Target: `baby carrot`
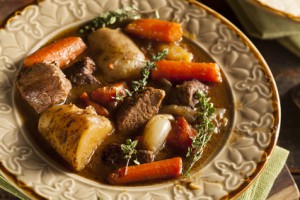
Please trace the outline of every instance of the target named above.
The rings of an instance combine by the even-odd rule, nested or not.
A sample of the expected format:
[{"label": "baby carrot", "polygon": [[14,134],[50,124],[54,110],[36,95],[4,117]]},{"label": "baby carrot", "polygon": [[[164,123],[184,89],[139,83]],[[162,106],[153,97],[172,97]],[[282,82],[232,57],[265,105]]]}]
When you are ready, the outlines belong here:
[{"label": "baby carrot", "polygon": [[84,42],[83,41],[80,37],[68,37],[56,41],[56,42],[50,44],[38,50],[24,59],[24,66],[27,68],[34,64],[36,64],[42,62],[56,62],[59,67],[62,68],[66,66],[67,64],[73,60],[79,55],[87,48]]},{"label": "baby carrot", "polygon": [[154,40],[165,42],[173,42],[177,41],[181,38],[183,34],[183,30],[182,29],[181,24],[178,23],[165,21],[157,19],[138,19],[129,24],[125,27],[125,31],[134,35]]},{"label": "baby carrot", "polygon": [[95,102],[92,101],[86,92],[85,92],[81,94],[80,99],[86,106],[90,106],[94,107],[95,111],[96,109],[97,114],[102,116],[109,117],[109,113],[107,109],[100,105]]},{"label": "baby carrot", "polygon": [[168,159],[155,162],[132,166],[127,167],[127,171],[125,167],[119,169],[115,172],[109,175],[108,180],[109,183],[115,185],[123,184],[132,183],[143,181],[162,179],[170,178],[174,178],[178,177],[181,173],[182,169],[182,158],[180,157],[176,157]]},{"label": "baby carrot", "polygon": [[156,62],[156,69],[152,71],[152,79],[157,79],[164,78],[168,79],[172,81],[181,81],[186,80],[197,79],[201,81],[210,82],[222,82],[222,79],[220,70],[219,66],[215,63],[202,63],[188,62],[178,61],[163,60]]},{"label": "baby carrot", "polygon": [[125,94],[125,90],[127,87],[125,82],[119,82],[121,83],[117,83],[110,85],[98,88],[90,93],[92,100],[94,100],[96,102],[102,104],[100,105],[104,105],[110,102],[116,101],[116,95],[124,96]]}]

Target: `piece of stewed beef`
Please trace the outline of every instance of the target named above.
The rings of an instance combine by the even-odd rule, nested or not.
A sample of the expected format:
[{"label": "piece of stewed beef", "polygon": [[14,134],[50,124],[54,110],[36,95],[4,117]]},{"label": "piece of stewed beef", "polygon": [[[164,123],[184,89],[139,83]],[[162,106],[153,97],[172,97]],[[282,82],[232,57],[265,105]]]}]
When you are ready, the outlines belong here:
[{"label": "piece of stewed beef", "polygon": [[70,81],[66,78],[64,74],[58,66],[54,63],[38,63],[26,69],[19,74],[17,78],[16,85],[19,90],[21,95],[34,109],[38,113],[42,112],[49,107],[53,105],[63,103],[66,99],[72,87]]}]

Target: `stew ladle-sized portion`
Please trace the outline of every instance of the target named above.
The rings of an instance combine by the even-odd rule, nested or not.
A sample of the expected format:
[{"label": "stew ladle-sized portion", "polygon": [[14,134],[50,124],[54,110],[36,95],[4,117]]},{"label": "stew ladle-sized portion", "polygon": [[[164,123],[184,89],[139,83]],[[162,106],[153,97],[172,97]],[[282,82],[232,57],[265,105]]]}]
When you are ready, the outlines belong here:
[{"label": "stew ladle-sized portion", "polygon": [[[213,105],[218,96],[210,100],[209,95],[211,90],[218,95],[218,85],[223,84],[220,69],[216,63],[194,62],[201,59],[189,44],[183,38],[183,31],[180,24],[156,19],[139,19],[120,24],[116,24],[112,27],[99,28],[82,37],[72,32],[45,46],[25,58],[23,68],[17,78],[16,83],[18,90],[22,97],[36,114],[37,127],[31,127],[51,146],[51,150],[56,151],[77,173],[89,178],[111,184],[132,184],[152,182],[175,178],[188,173],[193,167],[206,153],[210,153],[210,148],[206,148],[210,138],[214,138],[226,125],[226,108],[215,109]],[[218,104],[222,106],[227,105],[218,100]]]}]

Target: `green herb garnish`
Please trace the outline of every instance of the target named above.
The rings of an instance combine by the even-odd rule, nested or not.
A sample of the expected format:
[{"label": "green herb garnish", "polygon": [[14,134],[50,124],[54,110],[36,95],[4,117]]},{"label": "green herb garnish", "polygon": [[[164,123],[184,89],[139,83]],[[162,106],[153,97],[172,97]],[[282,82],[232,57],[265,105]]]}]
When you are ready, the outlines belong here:
[{"label": "green herb garnish", "polygon": [[143,68],[142,67],[141,74],[141,79],[137,81],[132,81],[132,88],[133,90],[129,96],[131,96],[135,94],[137,94],[143,90],[144,90],[145,86],[147,85],[148,79],[150,75],[151,70],[153,70],[157,67],[156,66],[155,62],[159,61],[165,58],[168,53],[168,49],[165,49],[161,52],[160,52],[152,57],[151,60],[148,60]]},{"label": "green herb garnish", "polygon": [[147,85],[148,81],[151,71],[155,69],[156,67],[156,66],[155,62],[159,61],[165,58],[168,53],[168,49],[164,49],[162,52],[158,52],[157,55],[153,55],[151,59],[151,60],[146,61],[146,63],[144,67],[142,68],[141,73],[141,77],[143,77],[139,80],[133,81],[131,83],[132,91],[125,89],[125,92],[123,93],[116,92],[116,97],[115,99],[119,101],[123,100],[126,96],[133,96],[139,93],[144,90],[145,86]]},{"label": "green herb garnish", "polygon": [[141,17],[141,12],[136,9],[131,7],[126,7],[128,8],[119,9],[112,11],[110,11],[104,14],[93,19],[85,24],[79,28],[78,32],[81,34],[87,34],[94,31],[99,28],[108,27],[106,26],[112,25],[116,23],[120,23],[126,20],[135,19],[137,19]]},{"label": "green herb garnish", "polygon": [[198,101],[196,105],[195,106],[197,109],[197,113],[196,118],[199,123],[196,125],[197,135],[196,137],[192,138],[192,143],[191,147],[188,148],[188,151],[186,155],[187,163],[188,163],[186,167],[185,174],[185,175],[189,175],[189,173],[191,169],[194,165],[201,157],[203,153],[205,147],[211,137],[215,127],[211,119],[215,111],[215,108],[213,107],[213,103],[210,103],[210,98],[206,97],[206,96],[203,92],[199,91],[197,91],[195,95],[195,96]]},{"label": "green herb garnish", "polygon": [[[127,169],[129,165],[129,163],[132,158],[132,156],[137,154],[137,150],[136,149],[138,142],[138,140],[136,140],[132,141],[131,139],[127,139],[125,144],[121,144],[121,149],[123,153],[124,154],[125,154],[124,158],[127,160],[125,172],[125,176],[127,173]],[[136,158],[133,162],[138,165],[140,164]]]}]

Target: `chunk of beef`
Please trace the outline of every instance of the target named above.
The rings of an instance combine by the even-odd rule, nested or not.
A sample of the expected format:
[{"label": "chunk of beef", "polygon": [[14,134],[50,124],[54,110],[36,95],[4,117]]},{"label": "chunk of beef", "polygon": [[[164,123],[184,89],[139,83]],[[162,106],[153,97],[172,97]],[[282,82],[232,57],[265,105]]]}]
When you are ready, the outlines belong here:
[{"label": "chunk of beef", "polygon": [[34,65],[20,73],[17,79],[16,83],[19,90],[23,98],[39,113],[43,112],[47,108],[53,105],[63,103],[66,99],[72,87],[70,81],[66,79],[63,73],[60,68],[53,63],[40,63]]},{"label": "chunk of beef", "polygon": [[64,71],[64,72],[69,80],[73,83],[79,85],[91,84],[95,83],[99,83],[99,81],[92,75],[96,68],[94,61],[90,58],[89,57],[85,57],[79,61],[75,63]]},{"label": "chunk of beef", "polygon": [[117,168],[120,166],[122,166],[126,165],[126,160],[125,160],[123,152],[122,152],[120,144],[114,143],[107,145],[104,149],[102,153],[102,157],[101,157],[103,162],[107,165],[112,167]]},{"label": "chunk of beef", "polygon": [[136,155],[136,159],[142,164],[142,163],[146,163],[153,162],[154,160],[154,155],[153,151],[149,150],[138,150]]},{"label": "chunk of beef", "polygon": [[[123,152],[122,153],[121,145],[116,143],[112,143],[105,147],[102,154],[102,161],[107,165],[111,167],[117,168],[120,167],[125,166],[127,161],[124,157],[125,156]],[[154,158],[154,156],[153,151],[147,150],[137,150],[137,154],[132,155],[131,162],[128,164],[132,165],[134,164],[133,160],[139,160],[137,161],[141,163],[146,163],[153,162]]]},{"label": "chunk of beef", "polygon": [[197,90],[201,91],[205,93],[208,93],[208,86],[204,85],[204,84],[197,80],[189,80],[191,81],[186,81],[179,85],[175,85],[177,86],[172,90],[169,100],[172,104],[182,105],[194,107],[197,102],[194,97],[195,94]]},{"label": "chunk of beef", "polygon": [[117,117],[117,126],[119,131],[131,132],[136,130],[144,126],[151,117],[158,113],[159,107],[166,93],[162,90],[149,87],[141,93],[133,97],[126,98],[124,102],[120,107]]}]

